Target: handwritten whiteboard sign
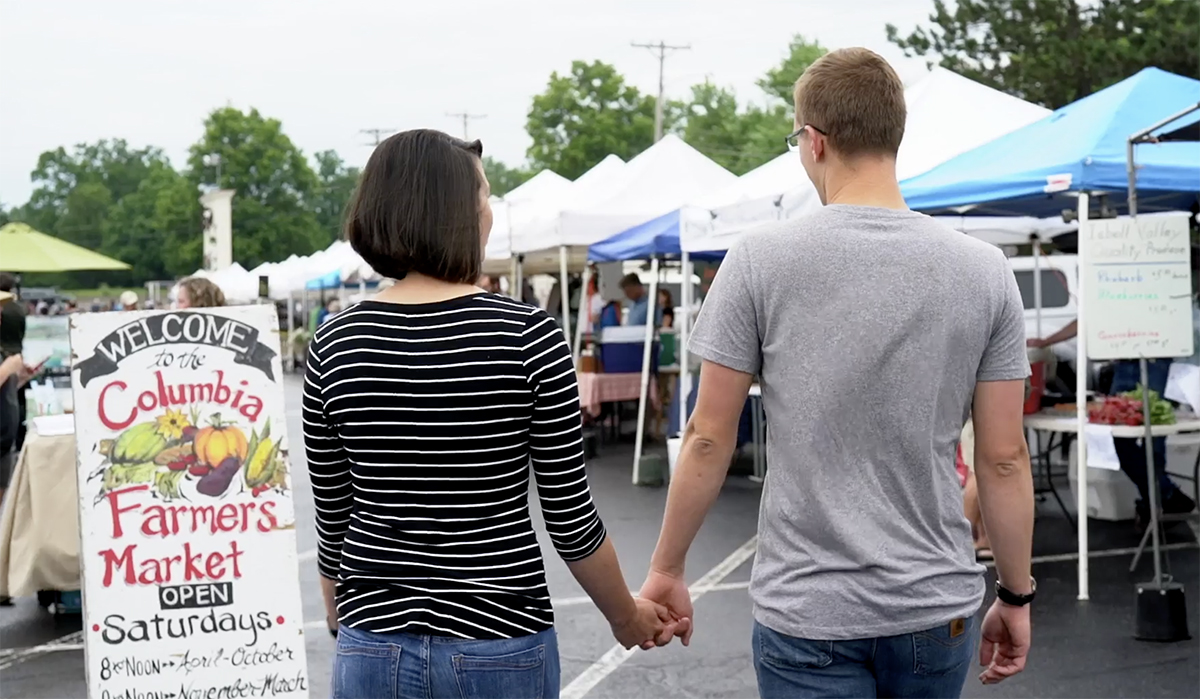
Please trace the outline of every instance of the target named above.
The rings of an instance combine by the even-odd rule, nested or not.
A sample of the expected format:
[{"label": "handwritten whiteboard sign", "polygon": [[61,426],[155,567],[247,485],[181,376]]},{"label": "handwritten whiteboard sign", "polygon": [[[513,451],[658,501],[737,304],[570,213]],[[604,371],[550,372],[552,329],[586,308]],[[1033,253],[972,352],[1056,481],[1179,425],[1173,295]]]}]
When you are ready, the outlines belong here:
[{"label": "handwritten whiteboard sign", "polygon": [[1084,306],[1088,357],[1099,360],[1190,356],[1193,352],[1188,216],[1184,213],[1089,221],[1081,230],[1086,297]]},{"label": "handwritten whiteboard sign", "polygon": [[71,316],[72,382],[75,409],[88,696],[94,699],[140,698],[181,699],[216,697],[308,697],[308,687],[282,386],[277,316],[270,305],[166,312],[91,313]]}]

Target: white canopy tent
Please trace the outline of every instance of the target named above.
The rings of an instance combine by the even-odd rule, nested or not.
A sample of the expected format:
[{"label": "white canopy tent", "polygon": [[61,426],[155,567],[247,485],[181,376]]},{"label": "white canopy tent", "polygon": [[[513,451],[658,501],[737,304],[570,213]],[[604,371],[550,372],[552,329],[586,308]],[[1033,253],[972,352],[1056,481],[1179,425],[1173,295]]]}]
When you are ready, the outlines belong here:
[{"label": "white canopy tent", "polygon": [[502,197],[492,197],[493,223],[485,251],[485,272],[492,274],[507,272],[511,264],[512,252],[512,232],[553,213],[554,207],[566,197],[573,185],[571,181],[550,170],[543,170]]},{"label": "white canopy tent", "polygon": [[586,180],[591,171],[580,178],[578,194],[555,215],[530,228],[528,235],[514,238],[513,251],[526,254],[557,249],[560,262],[563,331],[571,338],[567,283],[568,266],[573,257],[586,264],[586,247],[681,207],[689,202],[731,186],[737,179],[735,175],[708,158],[673,134],[669,134],[631,160],[619,172],[609,175],[605,172]]},{"label": "white canopy tent", "polygon": [[[904,91],[908,113],[905,134],[897,158],[897,176],[901,180],[921,174],[956,156],[1045,117],[1049,110],[975,82],[946,69],[938,67]],[[726,250],[747,229],[760,224],[811,212],[821,205],[813,187],[803,171],[798,154],[788,152],[744,175],[743,179],[753,178],[754,194],[742,201],[713,209],[707,225],[685,225],[681,231],[681,247],[689,252]],[[992,232],[1005,230],[1009,224],[995,218],[983,228]],[[1030,221],[1015,221],[1015,231],[1029,231]],[[947,221],[953,226],[958,218]]]}]

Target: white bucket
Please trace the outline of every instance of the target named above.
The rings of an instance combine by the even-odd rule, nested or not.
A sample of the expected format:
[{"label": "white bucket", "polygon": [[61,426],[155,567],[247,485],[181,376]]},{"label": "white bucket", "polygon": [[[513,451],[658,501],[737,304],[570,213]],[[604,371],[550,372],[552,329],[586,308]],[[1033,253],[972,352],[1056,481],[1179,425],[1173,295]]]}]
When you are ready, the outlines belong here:
[{"label": "white bucket", "polygon": [[682,438],[667,438],[667,448],[669,472],[670,477],[673,477],[676,466],[681,449],[682,443]]}]

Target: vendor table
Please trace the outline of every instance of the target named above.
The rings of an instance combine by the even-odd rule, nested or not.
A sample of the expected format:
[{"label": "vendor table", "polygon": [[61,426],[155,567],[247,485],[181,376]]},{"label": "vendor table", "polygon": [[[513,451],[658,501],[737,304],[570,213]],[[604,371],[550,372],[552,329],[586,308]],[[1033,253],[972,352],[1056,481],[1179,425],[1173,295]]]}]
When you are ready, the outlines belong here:
[{"label": "vendor table", "polygon": [[[1025,428],[1041,432],[1068,434],[1078,434],[1079,424],[1076,415],[1055,411],[1045,411],[1024,417]],[[1200,432],[1200,417],[1188,414],[1177,414],[1175,423],[1167,425],[1151,425],[1151,433],[1152,437],[1167,437],[1178,434],[1193,432]],[[1144,426],[1122,426],[1112,425],[1111,429],[1114,438],[1142,439],[1146,431]],[[1148,528],[1139,548],[1130,570],[1135,568],[1142,551],[1152,531]],[[1079,566],[1086,571],[1088,550],[1082,544],[1079,550]],[[1082,493],[1087,493],[1087,483],[1080,483],[1078,487]],[[1197,470],[1200,470],[1200,460],[1197,460]],[[1148,473],[1154,473],[1152,465]]]},{"label": "vendor table", "polygon": [[79,590],[81,585],[79,510],[76,470],[76,443],[71,415],[33,418],[11,480],[0,525],[0,594],[17,597],[33,595],[42,590],[71,591]]},{"label": "vendor table", "polygon": [[[581,372],[577,374],[581,407],[586,412],[594,416],[599,415],[602,403],[639,400],[641,373],[593,373]],[[654,408],[659,405],[656,380],[652,375],[648,395]]]}]

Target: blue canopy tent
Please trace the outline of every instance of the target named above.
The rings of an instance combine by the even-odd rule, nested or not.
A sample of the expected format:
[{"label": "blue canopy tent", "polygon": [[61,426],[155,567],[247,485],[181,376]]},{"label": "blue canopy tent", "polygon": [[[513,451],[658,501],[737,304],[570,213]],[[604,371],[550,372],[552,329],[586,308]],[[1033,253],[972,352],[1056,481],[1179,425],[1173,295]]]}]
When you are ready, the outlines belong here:
[{"label": "blue canopy tent", "polygon": [[[901,182],[901,190],[911,208],[929,213],[956,213],[1077,217],[1081,224],[1080,253],[1086,264],[1079,274],[1079,314],[1077,385],[1077,432],[1083,435],[1087,421],[1087,336],[1083,303],[1088,283],[1086,235],[1082,234],[1091,213],[1090,198],[1102,197],[1101,215],[1130,211],[1129,200],[1135,194],[1139,212],[1195,210],[1200,194],[1200,143],[1169,139],[1185,136],[1198,117],[1188,111],[1200,103],[1200,81],[1150,67],[1121,82],[1060,109],[1045,118],[948,161],[928,172]],[[1081,523],[1076,530],[1079,540],[1079,599],[1088,600],[1088,528]],[[1079,483],[1087,483],[1086,443],[1080,440],[1076,462]],[[1077,512],[1087,512],[1088,487],[1079,487]],[[1139,142],[1134,166],[1132,143]]]},{"label": "blue canopy tent", "polygon": [[[614,262],[655,258],[677,258],[681,256],[681,217],[682,209],[677,209],[617,234],[588,248],[588,259],[592,262]],[[705,260],[717,260],[723,257],[724,251],[691,253],[691,258]]]},{"label": "blue canopy tent", "polygon": [[330,272],[310,280],[306,283],[305,288],[308,290],[320,290],[341,288],[342,282],[340,271],[334,270]]},{"label": "blue canopy tent", "polygon": [[[1124,211],[1128,184],[1126,150],[1130,135],[1200,102],[1200,81],[1150,67],[1127,79],[1058,110],[1047,117],[957,157],[928,172],[901,182],[901,189],[910,207],[927,213],[946,214],[1055,216],[1065,209],[1076,209],[1078,193],[1105,193],[1107,206]],[[1142,146],[1138,152],[1137,187],[1141,212],[1187,210],[1196,203],[1200,169],[1200,143],[1166,142]]]}]

